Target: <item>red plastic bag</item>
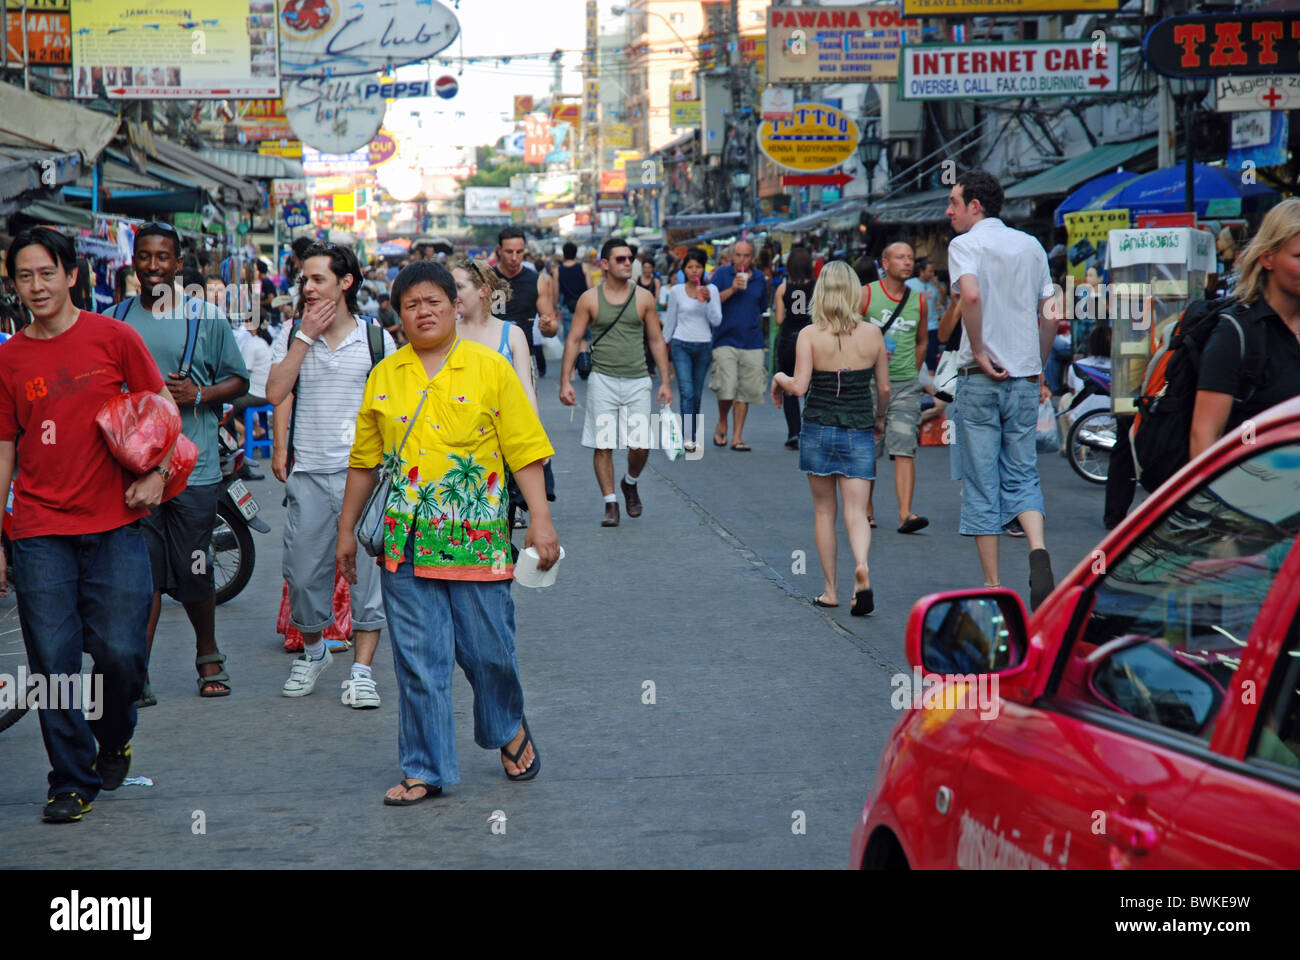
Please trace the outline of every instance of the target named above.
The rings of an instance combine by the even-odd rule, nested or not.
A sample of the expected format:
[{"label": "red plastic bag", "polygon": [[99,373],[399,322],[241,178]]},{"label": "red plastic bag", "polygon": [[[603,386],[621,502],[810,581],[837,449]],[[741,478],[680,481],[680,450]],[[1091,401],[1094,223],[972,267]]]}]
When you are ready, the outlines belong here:
[{"label": "red plastic bag", "polygon": [[165,485],[162,500],[167,501],[184,490],[198,459],[198,448],[189,438],[181,434],[176,440],[169,467],[170,476]]},{"label": "red plastic bag", "polygon": [[122,393],[106,402],[97,415],[96,421],[114,457],[132,474],[143,475],[158,466],[181,434],[181,417],[175,406],[156,393],[142,392]]}]

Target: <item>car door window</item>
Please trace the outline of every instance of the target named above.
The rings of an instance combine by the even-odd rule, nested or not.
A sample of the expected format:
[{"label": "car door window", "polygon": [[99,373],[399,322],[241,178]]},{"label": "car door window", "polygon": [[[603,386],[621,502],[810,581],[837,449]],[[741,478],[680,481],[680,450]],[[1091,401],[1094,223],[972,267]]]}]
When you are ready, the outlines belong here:
[{"label": "car door window", "polygon": [[1107,559],[1107,571],[1094,588],[1095,603],[1082,632],[1068,652],[1057,693],[1206,740],[1212,735],[1212,720],[1238,666],[1253,623],[1300,528],[1300,443],[1260,450],[1185,496],[1121,557]]},{"label": "car door window", "polygon": [[1251,762],[1261,762],[1269,766],[1283,768],[1300,777],[1300,612],[1296,613],[1284,648],[1274,664],[1273,675],[1257,718],[1257,726],[1248,757]]}]

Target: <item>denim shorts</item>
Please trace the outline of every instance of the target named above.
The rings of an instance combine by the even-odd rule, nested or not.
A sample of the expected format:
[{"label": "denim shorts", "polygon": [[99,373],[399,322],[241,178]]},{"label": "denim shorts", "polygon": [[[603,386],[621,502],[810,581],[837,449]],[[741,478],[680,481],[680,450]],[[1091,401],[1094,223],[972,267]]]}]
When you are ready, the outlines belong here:
[{"label": "denim shorts", "polygon": [[855,479],[874,480],[875,438],[873,430],[824,425],[804,419],[799,439],[799,467],[802,472],[818,476],[842,476]]},{"label": "denim shorts", "polygon": [[956,416],[957,448],[963,485],[959,531],[962,535],[996,535],[1024,510],[1044,511],[1037,457],[1036,437],[1039,390],[1037,381],[1020,378],[997,381],[978,374],[958,378],[956,390]]}]

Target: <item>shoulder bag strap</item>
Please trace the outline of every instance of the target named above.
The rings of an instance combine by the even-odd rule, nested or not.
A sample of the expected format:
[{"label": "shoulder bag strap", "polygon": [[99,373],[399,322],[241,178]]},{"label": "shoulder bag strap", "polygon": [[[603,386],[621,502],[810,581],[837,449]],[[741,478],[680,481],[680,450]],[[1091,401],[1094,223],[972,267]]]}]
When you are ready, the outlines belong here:
[{"label": "shoulder bag strap", "polygon": [[592,341],[591,348],[593,351],[596,344],[601,339],[617,325],[627,307],[636,297],[636,287],[633,286],[632,292],[620,309],[613,322],[598,336]]},{"label": "shoulder bag strap", "polygon": [[111,311],[110,316],[119,321],[124,321],[132,302],[138,298],[135,297],[129,297],[114,305]]},{"label": "shoulder bag strap", "polygon": [[[904,292],[895,309],[892,313],[890,319],[881,329],[882,335],[889,330],[902,313],[908,303],[912,289],[905,284]],[[882,282],[882,292],[884,290]]]},{"label": "shoulder bag strap", "polygon": [[187,329],[185,346],[181,363],[178,373],[180,380],[188,377],[191,370],[197,339],[199,325],[203,309],[203,302],[194,298],[186,298]]}]

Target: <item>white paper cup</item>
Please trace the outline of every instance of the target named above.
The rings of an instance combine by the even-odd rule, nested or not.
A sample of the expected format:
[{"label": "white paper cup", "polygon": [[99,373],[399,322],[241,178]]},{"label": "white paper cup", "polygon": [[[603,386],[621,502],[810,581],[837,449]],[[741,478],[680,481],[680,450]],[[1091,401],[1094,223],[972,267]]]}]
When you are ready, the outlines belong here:
[{"label": "white paper cup", "polygon": [[514,566],[514,573],[515,579],[520,585],[532,588],[542,588],[551,586],[555,582],[560,562],[565,556],[564,547],[560,547],[559,559],[549,570],[543,571],[538,568],[539,555],[534,548],[530,546],[521,551]]}]

